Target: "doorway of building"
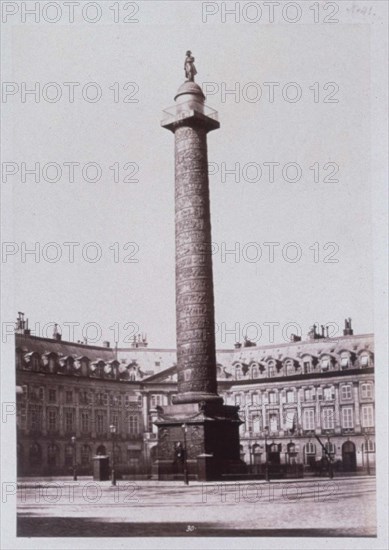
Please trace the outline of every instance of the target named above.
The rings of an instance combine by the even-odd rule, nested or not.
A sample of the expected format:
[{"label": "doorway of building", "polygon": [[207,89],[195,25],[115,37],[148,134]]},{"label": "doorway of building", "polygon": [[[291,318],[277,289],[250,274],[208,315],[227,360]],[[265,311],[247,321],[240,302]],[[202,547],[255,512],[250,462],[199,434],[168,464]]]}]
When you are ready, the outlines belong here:
[{"label": "doorway of building", "polygon": [[356,452],[354,443],[351,441],[346,441],[342,446],[342,455],[343,467],[344,471],[356,471]]}]

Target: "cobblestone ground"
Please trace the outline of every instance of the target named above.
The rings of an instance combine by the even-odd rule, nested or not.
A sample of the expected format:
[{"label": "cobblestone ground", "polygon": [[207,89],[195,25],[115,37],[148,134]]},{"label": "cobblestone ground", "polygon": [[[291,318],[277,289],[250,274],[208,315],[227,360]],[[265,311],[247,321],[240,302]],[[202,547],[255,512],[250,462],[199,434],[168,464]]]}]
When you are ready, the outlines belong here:
[{"label": "cobblestone ground", "polygon": [[118,481],[116,487],[112,487],[109,482],[96,482],[84,477],[77,482],[62,479],[34,481],[21,480],[18,485],[18,536],[94,537],[171,536],[376,536],[375,478],[369,477],[354,477],[329,480],[297,480],[277,482],[253,482],[205,483],[193,482],[188,486],[178,482],[136,481]]}]

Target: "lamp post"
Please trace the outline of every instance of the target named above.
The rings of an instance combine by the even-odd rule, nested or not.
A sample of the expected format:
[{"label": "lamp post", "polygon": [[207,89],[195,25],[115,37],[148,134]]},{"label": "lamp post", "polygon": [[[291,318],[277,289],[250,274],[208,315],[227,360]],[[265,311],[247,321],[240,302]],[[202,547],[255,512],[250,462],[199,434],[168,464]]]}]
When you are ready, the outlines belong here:
[{"label": "lamp post", "polygon": [[111,480],[111,484],[112,486],[116,486],[115,465],[115,440],[116,426],[112,423],[109,428],[112,438],[112,461]]},{"label": "lamp post", "polygon": [[72,459],[73,477],[73,481],[77,481],[76,461],[76,437],[72,435],[71,439],[73,451],[72,455]]},{"label": "lamp post", "polygon": [[183,453],[183,457],[184,477],[184,482],[187,486],[189,483],[188,474],[187,453],[187,442],[186,438],[187,430],[187,426],[186,424],[182,424],[183,434],[184,444]]},{"label": "lamp post", "polygon": [[265,425],[264,429],[265,449],[265,480],[268,481],[269,481],[269,477],[268,458],[268,453],[267,438],[269,434],[269,427]]}]

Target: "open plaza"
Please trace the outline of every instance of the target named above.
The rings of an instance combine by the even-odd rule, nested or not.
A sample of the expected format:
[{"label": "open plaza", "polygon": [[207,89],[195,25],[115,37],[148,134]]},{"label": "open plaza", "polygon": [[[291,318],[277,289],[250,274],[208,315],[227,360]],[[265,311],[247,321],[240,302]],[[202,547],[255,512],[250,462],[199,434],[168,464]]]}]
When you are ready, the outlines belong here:
[{"label": "open plaza", "polygon": [[88,477],[83,477],[74,482],[70,478],[20,479],[17,487],[8,486],[9,497],[16,492],[18,513],[17,526],[17,537],[93,537],[97,535],[109,537],[194,537],[217,536],[248,537],[252,536],[307,537],[374,537],[376,533],[376,495],[375,478],[368,476],[303,479],[284,481],[195,482],[186,485],[181,481],[118,481],[115,487],[109,482],[97,482]]}]

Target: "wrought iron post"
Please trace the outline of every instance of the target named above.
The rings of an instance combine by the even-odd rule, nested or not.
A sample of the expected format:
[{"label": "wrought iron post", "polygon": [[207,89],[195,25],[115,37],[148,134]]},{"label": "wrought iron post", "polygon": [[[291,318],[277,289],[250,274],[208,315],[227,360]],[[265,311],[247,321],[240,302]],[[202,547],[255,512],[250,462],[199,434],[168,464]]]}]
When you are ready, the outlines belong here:
[{"label": "wrought iron post", "polygon": [[187,452],[187,441],[186,436],[187,430],[187,426],[188,425],[184,424],[182,425],[184,442],[183,450],[183,454],[184,478],[184,482],[187,486],[189,483],[188,473]]},{"label": "wrought iron post", "polygon": [[116,427],[113,423],[111,426],[110,424],[110,430],[112,437],[112,461],[111,480],[111,486],[116,486],[115,464],[115,437]]},{"label": "wrought iron post", "polygon": [[73,451],[72,456],[72,461],[73,477],[73,481],[77,481],[77,477],[76,458],[76,437],[72,435],[71,439]]}]

